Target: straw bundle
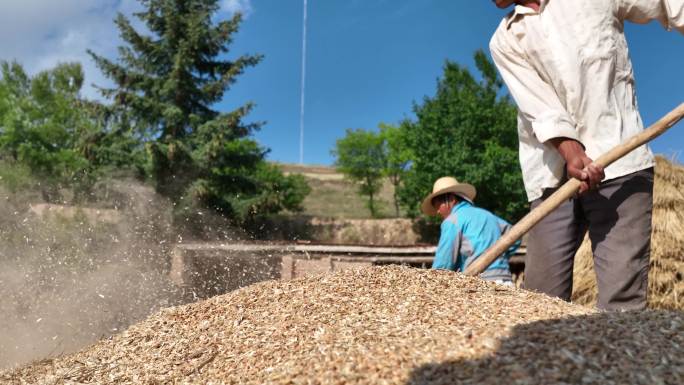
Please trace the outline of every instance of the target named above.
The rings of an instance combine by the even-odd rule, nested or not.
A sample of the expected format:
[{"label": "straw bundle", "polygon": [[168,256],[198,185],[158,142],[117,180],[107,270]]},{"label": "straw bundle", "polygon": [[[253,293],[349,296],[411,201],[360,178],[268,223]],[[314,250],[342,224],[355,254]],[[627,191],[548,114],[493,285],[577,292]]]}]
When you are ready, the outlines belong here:
[{"label": "straw bundle", "polygon": [[[649,278],[649,307],[657,309],[675,309],[684,310],[684,167],[672,163],[661,157],[656,157],[657,161],[655,169],[651,249],[651,256]],[[593,267],[593,261],[590,242],[586,237],[575,258],[574,274],[573,302],[589,305],[595,305],[597,296],[596,279]]]},{"label": "straw bundle", "polygon": [[608,383],[682,383],[684,379],[684,315],[675,312],[603,313],[530,292],[500,286],[456,273],[391,266],[352,270],[294,280],[264,282],[195,304],[166,309],[111,339],[104,340],[79,353],[37,363],[0,374],[1,383],[100,383],[329,384],[440,384],[463,383],[493,384]]}]

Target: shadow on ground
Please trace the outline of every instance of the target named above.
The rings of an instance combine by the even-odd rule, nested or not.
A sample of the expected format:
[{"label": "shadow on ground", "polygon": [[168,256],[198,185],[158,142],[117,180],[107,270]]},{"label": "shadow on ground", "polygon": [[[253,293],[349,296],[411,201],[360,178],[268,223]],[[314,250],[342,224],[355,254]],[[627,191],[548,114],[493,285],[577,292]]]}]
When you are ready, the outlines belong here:
[{"label": "shadow on ground", "polygon": [[494,354],[480,359],[449,361],[423,365],[413,371],[406,385],[449,384],[677,384],[684,384],[684,312],[646,311],[644,312],[603,313],[557,320],[546,320],[515,326],[510,337],[502,341]]}]

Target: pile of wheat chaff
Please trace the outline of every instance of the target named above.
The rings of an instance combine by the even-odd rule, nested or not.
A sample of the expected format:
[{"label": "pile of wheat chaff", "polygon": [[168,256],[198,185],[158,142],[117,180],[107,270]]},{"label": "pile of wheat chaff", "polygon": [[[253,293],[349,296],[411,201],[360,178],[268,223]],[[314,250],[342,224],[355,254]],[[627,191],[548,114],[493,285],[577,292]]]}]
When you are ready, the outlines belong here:
[{"label": "pile of wheat chaff", "polygon": [[684,314],[676,312],[603,313],[538,294],[493,284],[457,273],[392,266],[367,268],[285,281],[264,282],[201,302],[164,310],[117,336],[100,342],[76,354],[39,362],[0,374],[1,383],[103,383],[340,384],[440,384],[463,383],[493,384],[506,383],[640,383],[645,384],[684,383]]},{"label": "pile of wheat chaff", "polygon": [[[651,254],[649,278],[648,304],[650,308],[659,309],[684,310],[684,166],[674,164],[661,157],[656,157],[652,222]],[[576,256],[574,270],[573,302],[589,305],[595,305],[597,296],[597,287],[590,242],[587,236]]]}]

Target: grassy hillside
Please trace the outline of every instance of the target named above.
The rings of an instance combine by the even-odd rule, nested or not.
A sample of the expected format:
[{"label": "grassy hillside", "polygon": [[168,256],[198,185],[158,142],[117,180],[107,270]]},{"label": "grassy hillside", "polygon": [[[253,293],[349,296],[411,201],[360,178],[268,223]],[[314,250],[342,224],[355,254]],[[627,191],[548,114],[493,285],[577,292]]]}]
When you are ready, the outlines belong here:
[{"label": "grassy hillside", "polygon": [[[356,186],[348,180],[333,167],[314,165],[278,164],[285,173],[295,173],[304,175],[312,190],[303,203],[304,209],[303,214],[318,217],[353,218],[370,218],[370,213],[367,207],[367,197],[358,195]],[[378,197],[378,205],[381,217],[390,218],[396,216],[393,197],[394,187],[386,180]]]}]

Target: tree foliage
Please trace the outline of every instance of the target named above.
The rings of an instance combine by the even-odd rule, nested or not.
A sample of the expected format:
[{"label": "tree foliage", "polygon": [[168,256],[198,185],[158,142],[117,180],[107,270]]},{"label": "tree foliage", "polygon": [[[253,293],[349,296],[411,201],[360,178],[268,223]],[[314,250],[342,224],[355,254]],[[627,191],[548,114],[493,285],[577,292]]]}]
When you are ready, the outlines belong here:
[{"label": "tree foliage", "polygon": [[395,210],[395,214],[398,218],[400,215],[398,192],[405,175],[411,163],[412,156],[412,152],[408,144],[407,129],[399,126],[382,123],[379,126],[384,149],[385,165],[383,173],[394,187],[394,192],[393,197]]},{"label": "tree foliage", "polygon": [[503,84],[493,64],[481,50],[474,54],[476,66],[481,73],[481,80],[476,79],[467,68],[451,61],[446,62],[442,76],[438,81],[436,93],[431,97],[425,97],[422,103],[414,105],[416,120],[403,122],[401,126],[405,134],[412,157],[412,161],[399,191],[400,200],[410,213],[416,215],[420,200],[430,191],[435,180],[441,176],[452,175],[458,179],[475,185],[478,191],[476,203],[509,220],[518,220],[526,210],[526,202],[517,153],[518,143],[516,128],[516,108],[509,98],[501,95]]},{"label": "tree foliage", "polygon": [[360,194],[368,197],[367,205],[372,216],[377,216],[379,211],[376,197],[381,187],[386,164],[386,158],[383,143],[383,138],[377,133],[360,129],[347,129],[345,136],[336,141],[336,146],[332,153],[336,160],[335,162],[341,172],[358,186]]},{"label": "tree foliage", "polygon": [[19,63],[0,62],[0,156],[7,167],[2,174],[16,181],[5,185],[20,184],[27,188],[38,187],[47,201],[58,201],[63,198],[58,191],[68,189],[76,194],[76,200],[86,199],[90,188],[97,178],[112,170],[132,169],[137,171],[142,165],[141,149],[142,144],[122,130],[106,106],[80,97],[84,77],[80,63],[64,63],[30,77]]},{"label": "tree foliage", "polygon": [[90,105],[78,96],[83,82],[83,73],[80,65],[76,63],[67,63],[61,64],[50,70],[41,72],[31,78],[18,63],[2,62],[0,84],[0,155],[8,167],[26,168],[33,178],[39,181],[44,198],[51,201],[59,199],[57,192],[62,186],[78,184],[85,188],[93,168],[88,158],[88,139],[101,129]]},{"label": "tree foliage", "polygon": [[299,178],[281,175],[278,169],[265,165],[266,150],[249,136],[263,124],[242,121],[252,109],[251,102],[230,112],[218,112],[212,106],[221,100],[234,82],[246,69],[259,63],[261,55],[243,55],[233,60],[228,59],[230,44],[242,20],[238,13],[228,20],[214,21],[219,7],[218,0],[140,0],[145,9],[134,15],[146,25],[149,35],[137,31],[126,17],[119,13],[115,21],[126,44],[120,47],[118,60],[111,60],[89,51],[99,68],[115,83],[115,87],[101,89],[104,96],[112,99],[117,116],[147,145],[148,169],[160,192],[186,208],[196,205],[210,206],[232,218],[244,219],[249,216],[287,209],[297,209],[306,190]]}]

